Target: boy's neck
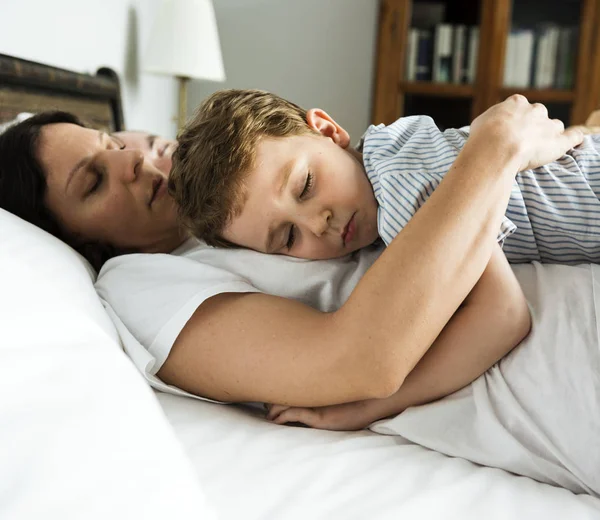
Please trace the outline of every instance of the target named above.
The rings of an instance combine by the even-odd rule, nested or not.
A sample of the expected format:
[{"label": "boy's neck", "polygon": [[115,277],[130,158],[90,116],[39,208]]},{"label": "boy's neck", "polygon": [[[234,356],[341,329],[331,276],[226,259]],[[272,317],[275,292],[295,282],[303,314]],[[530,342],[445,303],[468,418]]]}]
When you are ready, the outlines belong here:
[{"label": "boy's neck", "polygon": [[364,170],[363,155],[361,152],[356,149],[352,147],[347,147],[347,151],[359,161],[363,168]]}]

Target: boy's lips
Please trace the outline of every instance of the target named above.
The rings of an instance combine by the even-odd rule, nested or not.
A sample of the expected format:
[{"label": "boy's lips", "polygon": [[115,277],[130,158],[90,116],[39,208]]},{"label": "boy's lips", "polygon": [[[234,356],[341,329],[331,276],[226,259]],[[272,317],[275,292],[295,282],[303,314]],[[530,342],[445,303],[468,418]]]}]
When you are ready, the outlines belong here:
[{"label": "boy's lips", "polygon": [[356,232],[355,212],[344,229],[342,235],[342,239],[345,247],[353,238]]},{"label": "boy's lips", "polygon": [[155,200],[156,200],[162,196],[166,190],[166,184],[165,180],[162,176],[158,175],[153,179],[152,186],[152,192],[151,197],[149,203],[151,207]]}]

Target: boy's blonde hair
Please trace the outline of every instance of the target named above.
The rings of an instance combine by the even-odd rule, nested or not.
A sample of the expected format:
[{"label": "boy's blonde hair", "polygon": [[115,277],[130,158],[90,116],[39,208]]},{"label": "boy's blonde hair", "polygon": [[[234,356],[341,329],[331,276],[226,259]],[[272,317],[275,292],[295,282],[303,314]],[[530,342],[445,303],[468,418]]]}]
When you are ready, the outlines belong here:
[{"label": "boy's blonde hair", "polygon": [[204,101],[178,135],[178,146],[173,156],[173,166],[169,181],[169,190],[176,200],[184,223],[195,236],[214,246],[233,247],[231,243],[220,236],[229,220],[241,212],[245,199],[243,185],[244,175],[254,167],[257,145],[262,137],[282,137],[313,133],[306,120],[306,110],[278,96],[264,91],[228,89],[216,92]]}]

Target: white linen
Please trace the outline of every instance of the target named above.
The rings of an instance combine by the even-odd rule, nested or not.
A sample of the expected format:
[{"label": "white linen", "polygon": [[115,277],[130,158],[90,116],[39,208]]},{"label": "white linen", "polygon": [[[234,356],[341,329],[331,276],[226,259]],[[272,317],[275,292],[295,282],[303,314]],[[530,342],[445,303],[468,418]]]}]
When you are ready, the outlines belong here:
[{"label": "white linen", "polygon": [[598,334],[600,295],[600,265],[587,265],[572,267],[534,264],[514,267],[532,309],[533,329],[529,337],[499,363],[468,387],[437,402],[410,409],[394,418],[378,422],[371,426],[372,431],[390,435],[398,435],[439,452],[510,471],[567,488],[577,493],[588,492],[600,497],[600,344]]},{"label": "white linen", "polygon": [[381,247],[366,248],[355,254],[329,261],[312,261],[276,255],[268,255],[245,249],[223,249],[211,247],[195,239],[190,239],[171,254],[149,254],[126,255],[110,259],[100,271],[96,285],[97,290],[121,335],[125,350],[153,387],[163,391],[203,399],[165,384],[155,376],[167,357],[175,340],[193,313],[203,301],[217,294],[227,292],[261,292],[295,299],[324,311],[336,310],[348,297],[360,279],[382,251]]},{"label": "white linen", "polygon": [[0,134],[2,133],[12,126],[20,122],[25,120],[34,115],[33,113],[25,112],[21,112],[12,120],[6,122],[0,123]]},{"label": "white linen", "polygon": [[[532,518],[551,520],[600,518],[600,499],[545,484],[498,469],[479,466],[462,459],[449,457],[410,443],[398,432],[436,447],[468,456],[477,453],[518,471],[550,471],[566,485],[576,485],[584,477],[568,477],[553,460],[557,453],[550,448],[559,445],[563,463],[576,470],[598,468],[597,399],[591,390],[598,347],[596,328],[597,266],[574,267],[539,265],[514,268],[533,307],[534,329],[531,339],[469,388],[434,404],[410,410],[393,419],[376,423],[373,428],[392,435],[380,435],[369,431],[342,433],[274,425],[242,408],[219,405],[158,393],[162,406],[197,469],[222,520],[274,518],[324,520],[435,518],[466,520]],[[493,393],[501,374],[512,394]],[[519,399],[521,416],[508,413]],[[502,425],[485,420],[495,412]],[[543,433],[544,447],[530,435]],[[529,443],[515,450],[524,437]],[[486,405],[485,396],[494,400]]]},{"label": "white linen", "polygon": [[461,459],[451,458],[409,443],[400,437],[380,435],[369,431],[353,432],[332,432],[272,424],[244,409],[232,405],[226,406],[158,393],[159,401],[188,453],[221,520],[307,520],[396,520],[400,519],[489,520],[537,519],[552,520],[590,520],[600,518],[600,500],[586,495],[577,496],[566,490],[543,484],[496,469],[481,467]]},{"label": "white linen", "polygon": [[44,232],[0,209],[0,364],[2,371],[0,382],[0,518],[9,520],[138,518],[162,520],[168,518],[216,518],[206,500],[197,477],[151,391],[123,353],[115,329],[94,292],[89,265],[70,248]]}]

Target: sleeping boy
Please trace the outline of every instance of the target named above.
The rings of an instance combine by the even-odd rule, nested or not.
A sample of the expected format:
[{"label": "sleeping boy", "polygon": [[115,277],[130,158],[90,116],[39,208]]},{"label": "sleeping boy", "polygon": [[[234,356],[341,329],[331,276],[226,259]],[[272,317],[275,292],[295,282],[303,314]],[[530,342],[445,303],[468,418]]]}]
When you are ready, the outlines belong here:
[{"label": "sleeping boy", "polygon": [[[370,126],[356,149],[351,148],[349,134],[324,111],[316,109],[306,111],[272,94],[249,90],[224,90],[206,100],[180,136],[179,165],[173,171],[171,185],[184,217],[194,234],[212,245],[247,247],[258,251],[312,259],[332,258],[345,255],[372,243],[380,236],[387,245],[396,236],[438,185],[468,138],[468,128],[440,131],[431,118],[424,116],[405,117],[388,126]],[[498,239],[509,262],[581,263],[600,261],[600,136],[586,136],[584,143],[557,161],[534,170],[521,171],[517,176]]]},{"label": "sleeping boy", "polygon": [[[348,133],[325,112],[318,109],[305,110],[273,94],[254,90],[224,90],[216,93],[204,102],[180,135],[170,180],[170,188],[192,233],[211,245],[225,247],[244,247],[267,253],[311,259],[326,259],[346,255],[381,239],[388,245],[431,194],[451,166],[468,137],[468,128],[440,131],[430,117],[422,116],[401,118],[390,126],[370,126],[356,149],[351,147]],[[510,263],[539,261],[570,263],[600,260],[600,158],[598,137],[588,135],[582,145],[554,163],[518,173],[498,238]],[[523,338],[506,330],[506,344],[502,356]],[[344,410],[344,418],[357,412],[355,404],[330,407],[334,411]],[[362,406],[361,413],[370,420],[380,418]],[[279,417],[289,417],[289,409],[275,407]]]}]

